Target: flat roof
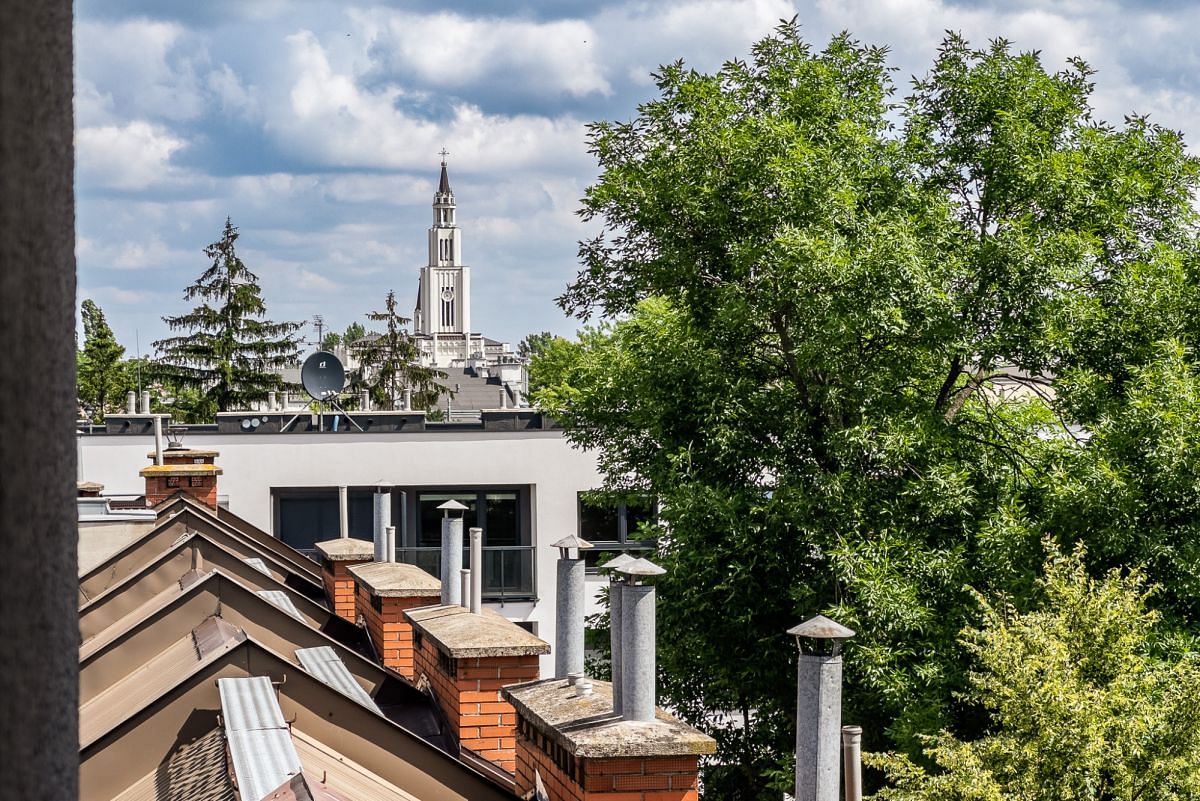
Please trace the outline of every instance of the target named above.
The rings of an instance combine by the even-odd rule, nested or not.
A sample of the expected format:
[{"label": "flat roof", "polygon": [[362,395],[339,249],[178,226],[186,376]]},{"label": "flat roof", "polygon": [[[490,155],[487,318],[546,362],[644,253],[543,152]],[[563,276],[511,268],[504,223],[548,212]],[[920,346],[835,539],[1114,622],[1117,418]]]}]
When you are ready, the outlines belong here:
[{"label": "flat roof", "polygon": [[317,542],[314,547],[323,558],[332,561],[345,561],[363,559],[374,559],[374,542],[348,537]]},{"label": "flat roof", "polygon": [[441,597],[441,581],[418,567],[406,563],[386,562],[372,562],[351,566],[347,569],[371,594],[380,597]]}]

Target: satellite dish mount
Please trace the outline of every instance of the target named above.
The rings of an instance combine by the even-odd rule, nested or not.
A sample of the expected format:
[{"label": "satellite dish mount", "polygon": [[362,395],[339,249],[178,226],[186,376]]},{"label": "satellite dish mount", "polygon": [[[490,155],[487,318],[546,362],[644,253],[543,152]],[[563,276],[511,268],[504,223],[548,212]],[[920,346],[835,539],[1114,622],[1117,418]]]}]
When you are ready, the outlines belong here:
[{"label": "satellite dish mount", "polygon": [[[319,350],[306,359],[301,370],[301,383],[308,394],[319,404],[327,404],[345,416],[347,420],[359,430],[363,431],[362,427],[338,404],[338,399],[345,385],[345,370],[341,362],[334,354],[327,351]],[[321,431],[324,424],[323,414],[319,413]],[[334,424],[336,431],[336,418]]]}]

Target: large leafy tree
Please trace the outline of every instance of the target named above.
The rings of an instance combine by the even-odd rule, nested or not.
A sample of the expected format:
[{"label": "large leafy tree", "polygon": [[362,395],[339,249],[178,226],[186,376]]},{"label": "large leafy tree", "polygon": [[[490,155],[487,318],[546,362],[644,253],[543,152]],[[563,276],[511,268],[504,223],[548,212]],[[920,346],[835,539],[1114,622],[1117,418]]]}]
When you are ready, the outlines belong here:
[{"label": "large leafy tree", "polygon": [[1039,584],[1041,597],[1032,609],[1019,610],[1008,604],[983,602],[982,624],[963,631],[962,642],[975,658],[967,695],[989,711],[995,728],[976,740],[964,741],[946,730],[925,739],[925,752],[936,768],[930,771],[899,755],[874,755],[871,762],[887,771],[897,785],[873,796],[881,801],[1122,800],[1169,801],[1200,796],[1200,661],[1195,653],[1181,655],[1163,647],[1160,615],[1146,606],[1149,596],[1141,573],[1113,570],[1098,581],[1087,574],[1082,551],[1068,557],[1053,553]]},{"label": "large leafy tree", "polygon": [[[373,322],[382,323],[383,330],[365,338],[361,334],[355,339],[360,343],[357,347],[366,382],[369,386],[373,402],[383,409],[395,409],[400,408],[406,388],[411,391],[412,409],[431,409],[446,388],[436,380],[446,378],[446,374],[421,364],[418,345],[407,330],[409,320],[397,312],[394,291],[389,291],[385,299],[384,310],[371,312],[366,315]],[[347,339],[353,334],[348,328]]]},{"label": "large leafy tree", "polygon": [[104,414],[120,404],[125,390],[127,370],[122,360],[125,348],[118,343],[100,307],[92,299],[85,299],[81,305],[84,339],[83,347],[77,352],[77,392],[79,404],[95,422],[102,422]]},{"label": "large leafy tree", "polygon": [[[1145,443],[1127,428],[1177,420],[1128,415],[1140,370],[1193,374],[1189,355],[1171,369],[1157,341],[1177,337],[1184,354],[1195,341],[1195,216],[1189,201],[1198,174],[1178,135],[1133,117],[1120,129],[1092,120],[1090,71],[1077,60],[1055,74],[1001,40],[980,51],[951,35],[907,101],[896,103],[884,53],[841,35],[816,52],[789,22],[754,47],[751,61],[731,61],[713,75],[670,64],[657,74],[660,97],[641,106],[632,122],[593,124],[589,140],[602,172],[584,199],[583,215],[604,230],[579,248],[584,269],[560,300],[566,311],[620,320],[587,332],[575,349],[560,349],[538,401],[562,421],[574,443],[597,449],[611,488],[650,491],[663,500],[662,585],[660,656],[666,700],[717,735],[721,751],[704,778],[707,790],[722,798],[774,797],[787,783],[795,693],[785,628],[820,610],[859,630],[847,654],[847,717],[865,725],[870,738],[918,754],[921,736],[951,726],[968,736],[988,725],[988,711],[955,695],[967,688],[967,655],[956,636],[977,608],[969,588],[1021,598],[1037,593],[1040,533],[1049,522],[1064,540],[1095,538],[1093,529],[1073,522],[1082,509],[1099,520],[1114,475],[1144,460]],[[1149,555],[1177,525],[1140,535],[1139,517],[1183,519],[1188,501],[1151,502],[1148,485],[1124,501],[1130,514],[1089,551],[1095,567]],[[1191,545],[1159,554],[1159,569],[1183,571]]]},{"label": "large leafy tree", "polygon": [[253,401],[266,399],[268,391],[283,389],[284,383],[278,369],[294,362],[299,354],[298,339],[293,335],[302,325],[294,322],[273,322],[264,318],[266,311],[257,276],[249,270],[236,253],[237,228],[227,218],[221,238],[203,250],[212,263],[183,293],[186,300],[200,299],[201,303],[186,314],[162,318],[173,331],[187,331],[184,335],[167,338],[153,343],[159,354],[156,371],[165,381],[180,388],[200,390],[207,406],[214,411],[236,410]]}]

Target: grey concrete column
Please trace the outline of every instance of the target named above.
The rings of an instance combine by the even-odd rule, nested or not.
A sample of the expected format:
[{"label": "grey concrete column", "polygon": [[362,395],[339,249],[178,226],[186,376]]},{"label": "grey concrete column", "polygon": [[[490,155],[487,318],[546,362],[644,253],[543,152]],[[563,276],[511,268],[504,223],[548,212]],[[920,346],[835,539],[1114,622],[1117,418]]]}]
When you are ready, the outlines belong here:
[{"label": "grey concrete column", "polygon": [[391,525],[391,496],[389,491],[377,489],[374,495],[374,535],[373,540],[375,544],[374,557],[377,562],[389,561],[386,551],[387,527]]},{"label": "grey concrete column", "polygon": [[461,517],[447,517],[442,518],[441,567],[441,604],[446,605],[461,605],[461,592],[458,578],[462,565],[463,521]]},{"label": "grey concrete column", "polygon": [[622,603],[623,595],[622,591],[623,583],[614,575],[609,587],[610,649],[610,664],[612,684],[613,711],[615,715],[619,716],[623,715],[622,648]]},{"label": "grey concrete column", "polygon": [[470,611],[477,614],[481,612],[482,600],[482,591],[484,569],[482,553],[482,528],[472,526],[469,530],[470,546]]},{"label": "grey concrete column", "polygon": [[840,655],[832,656],[808,654],[800,654],[798,668],[796,759],[796,801],[838,801],[840,781],[842,659]]},{"label": "grey concrete column", "polygon": [[348,486],[338,486],[338,493],[339,517],[339,538],[349,538],[348,490]]},{"label": "grey concrete column", "polygon": [[555,678],[566,678],[569,672],[584,672],[584,614],[585,592],[585,564],[582,558],[561,557],[557,562],[556,632],[555,639]]},{"label": "grey concrete column", "polygon": [[77,571],[77,529],[75,495],[75,296],[72,85],[72,5],[70,0],[0,3],[0,300],[0,339],[10,356],[33,368],[0,379],[0,406],[8,420],[0,441],[0,538],[5,550],[0,566],[0,687],[0,764],[4,764],[4,798],[75,799],[79,798]]},{"label": "grey concrete column", "polygon": [[656,679],[655,628],[655,589],[653,585],[639,584],[625,584],[620,587],[623,596],[621,601],[622,625],[622,718],[633,721],[649,721],[654,719]]}]

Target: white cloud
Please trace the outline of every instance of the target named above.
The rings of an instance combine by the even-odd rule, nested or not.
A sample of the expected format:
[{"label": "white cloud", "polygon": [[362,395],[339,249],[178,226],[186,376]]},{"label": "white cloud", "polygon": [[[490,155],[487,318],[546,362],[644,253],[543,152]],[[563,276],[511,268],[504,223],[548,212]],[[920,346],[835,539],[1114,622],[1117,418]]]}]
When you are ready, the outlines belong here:
[{"label": "white cloud", "polygon": [[171,155],[185,147],[187,143],[164,128],[141,120],[134,120],[122,126],[112,125],[81,128],[76,134],[77,165],[83,180],[103,186],[123,190],[138,190],[165,183],[177,177],[178,173],[170,164]]}]

